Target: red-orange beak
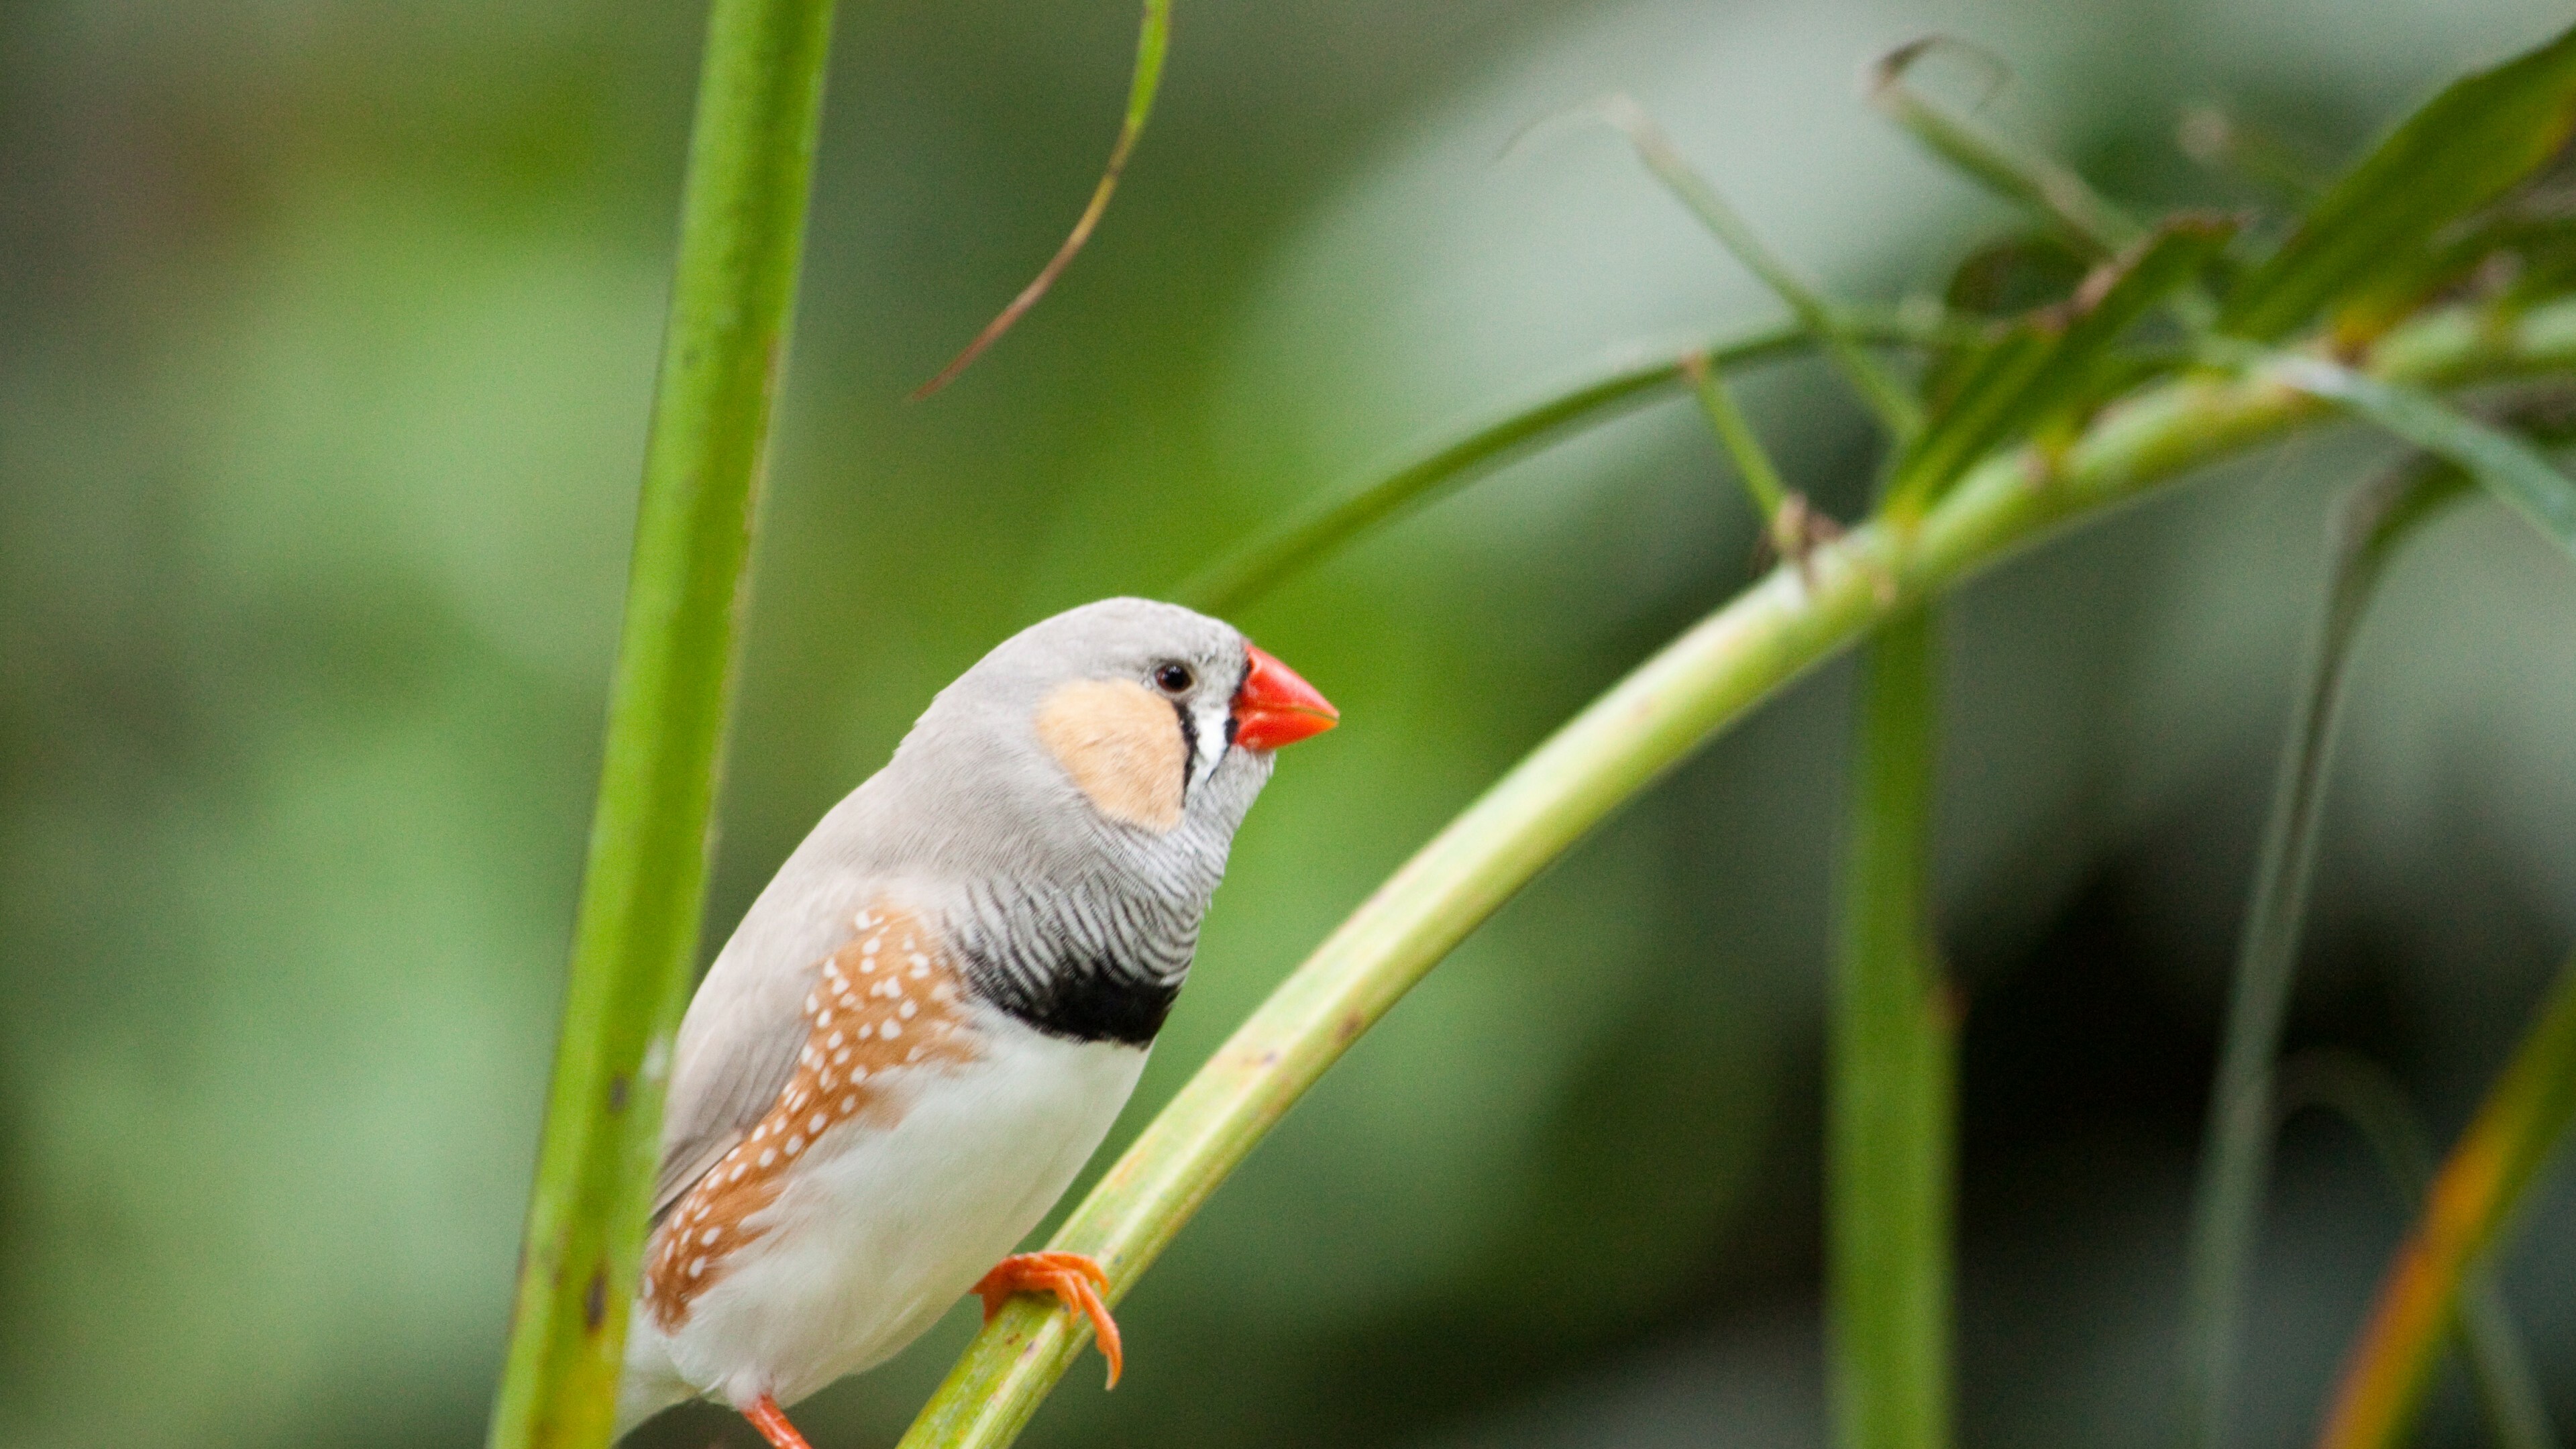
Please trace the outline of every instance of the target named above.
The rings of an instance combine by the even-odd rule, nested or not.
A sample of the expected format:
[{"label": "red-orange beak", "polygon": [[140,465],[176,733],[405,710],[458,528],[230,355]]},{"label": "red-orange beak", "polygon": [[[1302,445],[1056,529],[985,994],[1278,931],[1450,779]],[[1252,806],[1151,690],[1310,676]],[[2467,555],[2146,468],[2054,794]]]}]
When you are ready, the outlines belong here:
[{"label": "red-orange beak", "polygon": [[1250,669],[1233,699],[1234,743],[1252,750],[1273,750],[1335,727],[1339,712],[1312,686],[1274,656],[1247,644]]}]

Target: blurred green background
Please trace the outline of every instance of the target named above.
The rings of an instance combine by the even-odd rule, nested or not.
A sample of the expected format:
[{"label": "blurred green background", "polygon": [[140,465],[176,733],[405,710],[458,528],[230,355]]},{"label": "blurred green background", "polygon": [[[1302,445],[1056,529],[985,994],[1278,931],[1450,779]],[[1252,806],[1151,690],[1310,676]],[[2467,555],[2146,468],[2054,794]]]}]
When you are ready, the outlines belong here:
[{"label": "blurred green background", "polygon": [[[0,1446],[475,1444],[498,1360],[593,778],[703,10],[689,6],[18,1],[0,16]],[[2539,0],[1311,0],[1181,5],[1163,105],[1100,235],[1048,301],[947,395],[899,402],[1027,278],[1079,208],[1116,126],[1134,5],[845,6],[717,846],[710,949],[813,818],[878,764],[930,693],[1011,629],[1097,595],[1159,590],[1288,505],[1632,346],[1765,323],[1775,308],[1600,134],[1554,134],[1502,156],[1523,126],[1616,88],[1639,96],[1781,250],[1850,295],[1925,292],[2005,213],[1916,154],[1855,99],[1863,60],[1930,28],[1982,41],[2016,73],[1987,111],[2141,207],[2253,196],[2191,167],[2170,139],[2183,106],[2217,102],[2333,163],[2440,83],[2565,23]],[[1366,1040],[1213,1202],[1124,1308],[1131,1369],[1114,1396],[1082,1368],[1039,1417],[1032,1444],[1791,1445],[1821,1443],[1816,1136],[1822,952],[1847,722],[1839,668],[1777,700],[1537,883]],[[2186,1200],[2222,985],[2335,496],[2383,453],[2337,434],[2235,468],[2005,567],[1953,611],[1942,857],[1948,947],[1967,991],[1961,1375],[1966,1443],[2148,1445],[2165,1441]],[[1548,453],[1373,538],[1238,619],[1342,705],[1343,729],[1289,756],[1252,822],[1123,1139],[1342,912],[1555,721],[1746,579],[1755,530],[1703,427],[1677,401]],[[2498,1063],[2576,925],[2576,576],[2524,528],[2483,503],[2444,521],[2401,566],[2363,645],[2293,1037],[2388,1063],[2447,1137]],[[2293,1121],[2262,1246],[2238,1419],[2246,1445],[2300,1442],[2405,1215],[2345,1129]],[[2576,1184],[2561,1166],[2502,1266],[2561,1425],[2576,1425]],[[1874,460],[1864,419],[1818,368],[1782,367],[1749,394],[1793,481],[1849,517]],[[820,1444],[890,1443],[972,1326],[963,1307],[911,1353],[799,1414]],[[730,1415],[689,1409],[638,1442],[755,1444]],[[2485,1442],[2456,1382],[2435,1406],[2428,1443]]]}]

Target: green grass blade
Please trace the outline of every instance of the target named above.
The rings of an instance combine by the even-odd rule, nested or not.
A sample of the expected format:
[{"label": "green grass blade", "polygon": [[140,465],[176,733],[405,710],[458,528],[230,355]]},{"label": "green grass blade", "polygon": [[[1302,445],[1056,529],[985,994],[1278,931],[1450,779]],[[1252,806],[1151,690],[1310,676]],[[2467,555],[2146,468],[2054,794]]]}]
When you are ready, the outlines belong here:
[{"label": "green grass blade", "polygon": [[1766,528],[1774,524],[1789,492],[1777,467],[1722,377],[1703,354],[1693,354],[1683,358],[1682,371],[1691,384],[1712,429],[1724,447]]},{"label": "green grass blade", "polygon": [[2464,1269],[2455,1312],[2455,1331],[2466,1350],[2472,1383],[2498,1449],[2557,1449],[2558,1438],[2523,1336],[2487,1264]]},{"label": "green grass blade", "polygon": [[1812,288],[1786,261],[1772,252],[1704,177],[1688,164],[1658,124],[1630,97],[1615,94],[1598,103],[1591,113],[1624,135],[1643,164],[1688,209],[1732,255],[1778,297],[1822,347],[1887,430],[1901,442],[1911,437],[1921,424],[1920,406],[1869,353],[1840,310]]},{"label": "green grass blade", "polygon": [[[2436,1170],[2430,1142],[2417,1113],[2389,1072],[2363,1057],[2332,1050],[2305,1053],[2282,1063],[2276,1079],[2276,1126],[2310,1103],[2331,1109],[2352,1124],[2367,1141],[2410,1212],[2421,1212]],[[2557,1441],[2523,1339],[2490,1273],[2476,1267],[2463,1280],[2456,1319],[2474,1381],[2499,1449],[2552,1449]]]},{"label": "green grass blade", "polygon": [[2109,258],[2137,244],[2147,229],[2093,190],[2079,175],[2044,158],[2027,154],[1949,114],[1907,83],[1906,76],[1915,63],[1936,49],[1958,49],[1984,59],[1985,53],[1938,35],[1920,38],[1886,52],[1871,67],[1867,94],[1873,104],[1933,153],[2006,199],[2032,208],[2096,257]]},{"label": "green grass blade", "polygon": [[2038,420],[2039,410],[2028,405],[2070,374],[2054,371],[2062,332],[2051,320],[2014,324],[1960,360],[1948,395],[1928,426],[1894,463],[1889,495],[1892,508],[1901,513],[1917,512],[1984,455],[2005,444],[2022,441],[2021,433]]},{"label": "green grass blade", "polygon": [[[1796,354],[1815,341],[1805,328],[1792,325],[1623,364],[1509,410],[1358,487],[1333,495],[1232,550],[1175,589],[1173,599],[1211,613],[1229,614],[1295,572],[1386,521],[1547,443],[1656,399],[1665,387],[1681,379],[1693,358],[1717,370]],[[1854,335],[1877,342],[1926,343],[1946,336],[1946,322],[1923,323],[1893,312],[1863,312],[1848,319]]]},{"label": "green grass blade", "polygon": [[2279,355],[2264,366],[2267,375],[2347,409],[2421,449],[2455,464],[2529,521],[2561,548],[2576,554],[2576,485],[2530,445],[2514,434],[2479,421],[2423,391],[2372,377],[2310,355]]},{"label": "green grass blade", "polygon": [[2353,1353],[2318,1442],[2321,1449],[2392,1449],[2404,1440],[2436,1363],[2459,1295],[2500,1235],[2576,1114],[2576,960],[2570,961],[2508,1064],[2432,1184],[2426,1207],[2382,1283],[2372,1314]]},{"label": "green grass blade", "polygon": [[2218,325],[2223,331],[2258,340],[2274,340],[2330,310],[2358,307],[2367,336],[2417,288],[2429,246],[2440,232],[2535,171],[2565,143],[2576,124],[2576,27],[2532,52],[2455,82],[2405,121],[2318,200],[2284,246],[2244,277],[2224,303]]},{"label": "green grass blade", "polygon": [[2466,491],[2466,481],[2448,465],[2418,462],[2358,489],[2342,514],[2325,607],[2283,750],[2240,947],[2200,1171],[2190,1251],[2182,1408],[2185,1443],[2203,1446],[2219,1443],[2238,1346],[2243,1282],[2251,1257],[2270,1168],[2275,1064],[2297,959],[2323,796],[2354,641],[2385,567],[2416,526]]},{"label": "green grass blade", "polygon": [[1900,514],[1920,509],[1980,458],[2007,443],[2018,442],[2048,419],[2094,398],[2100,367],[2112,347],[2145,313],[2189,285],[2235,234],[2233,221],[2185,215],[2168,221],[2116,262],[2098,268],[2068,303],[2039,310],[2007,328],[1966,364],[1929,424],[1899,456],[1889,498]]},{"label": "green grass blade", "polygon": [[1834,1436],[1841,1449],[1942,1449],[1949,1443],[1951,1254],[1955,1165],[1955,1013],[1937,953],[1930,895],[1938,699],[1938,614],[1920,607],[1894,618],[1873,637],[1860,658],[1858,751],[1828,1047],[1827,1224]]},{"label": "green grass blade", "polygon": [[625,614],[561,1031],[524,1244],[510,1343],[489,1439],[493,1449],[594,1449],[607,1440],[658,1143],[663,1074],[690,983],[701,918],[708,827],[734,653],[738,601],[792,305],[818,126],[831,7],[822,0],[718,0],[712,9],[684,188],[676,272],[647,447]]},{"label": "green grass blade", "polygon": [[2324,1108],[2343,1118],[2365,1141],[2382,1170],[2410,1210],[2419,1207],[2436,1169],[2430,1140],[2415,1109],[2391,1074],[2376,1062],[2348,1051],[2328,1048],[2306,1051],[2280,1062],[2275,1073],[2272,1128],[2276,1131],[2309,1106]]},{"label": "green grass blade", "polygon": [[1091,197],[1064,241],[1038,274],[941,371],[910,394],[910,401],[921,401],[946,387],[1043,298],[1094,232],[1151,115],[1168,50],[1172,0],[1145,0],[1128,98],[1118,138]]},{"label": "green grass blade", "polygon": [[2471,1378],[2499,1449],[2556,1449],[2558,1438],[2525,1341],[2488,1265],[2482,1263],[2464,1268],[2455,1312],[2456,1330],[2467,1352]]},{"label": "green grass blade", "polygon": [[[2326,414],[2304,395],[2244,378],[2194,377],[2131,397],[2042,465],[2024,454],[1990,458],[1910,529],[1874,521],[1812,551],[1805,570],[1780,568],[1679,637],[1567,723],[1439,833],[1313,952],[1174,1097],[1060,1228],[1053,1247],[1093,1255],[1108,1271],[1107,1299],[1120,1301],[1208,1197],[1306,1090],[1454,945],[1601,820],[1776,690],[1856,638],[2060,526],[2104,513],[2191,469],[2285,437]],[[1050,1306],[1023,1299],[988,1323],[907,1432],[902,1449],[997,1449],[1015,1438],[1088,1340],[1089,1328]],[[2576,367],[2576,303],[2561,303],[2491,327],[2471,313],[2435,313],[2386,338],[2371,363],[2404,380],[2458,386],[2490,377]]]}]

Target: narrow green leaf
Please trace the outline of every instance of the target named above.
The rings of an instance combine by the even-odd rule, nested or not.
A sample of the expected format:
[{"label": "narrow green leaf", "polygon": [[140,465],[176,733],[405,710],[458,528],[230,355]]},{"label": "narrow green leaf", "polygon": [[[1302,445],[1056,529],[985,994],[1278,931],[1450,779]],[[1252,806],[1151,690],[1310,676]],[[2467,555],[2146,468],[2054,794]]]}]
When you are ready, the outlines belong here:
[{"label": "narrow green leaf", "polygon": [[1642,162],[1702,223],[1729,252],[1771,290],[1815,338],[1882,423],[1901,444],[1921,426],[1920,410],[1912,397],[1865,351],[1843,314],[1767,247],[1708,181],[1689,165],[1657,123],[1630,97],[1613,94],[1586,112],[1623,133]]},{"label": "narrow green leaf", "polygon": [[[2276,1126],[2311,1104],[2328,1108],[2352,1124],[2368,1142],[2410,1214],[2422,1212],[2435,1172],[2431,1143],[2418,1114],[2392,1076],[2376,1063],[2348,1052],[2328,1049],[2304,1053],[2281,1063],[2276,1080]],[[2555,1435],[2524,1341],[2491,1274],[2481,1267],[2470,1270],[2462,1284],[2455,1322],[2479,1396],[2500,1449],[2554,1449]]]},{"label": "narrow green leaf", "polygon": [[1083,247],[1101,219],[1152,111],[1168,49],[1172,0],[1145,0],[1129,93],[1120,131],[1092,196],[1064,241],[1034,279],[961,350],[940,372],[909,395],[911,401],[921,401],[943,389],[1037,304]]},{"label": "narrow green leaf", "polygon": [[[2306,397],[2248,379],[2202,376],[2165,384],[2098,416],[2062,454],[2045,487],[2030,487],[2027,460],[2006,455],[1982,465],[1910,529],[1874,521],[1815,549],[1805,570],[1778,569],[1670,643],[1553,734],[1421,849],[1303,962],[1172,1099],[1064,1222],[1051,1246],[1092,1255],[1108,1270],[1107,1300],[1120,1301],[1222,1182],[1329,1067],[1475,927],[1602,820],[1762,700],[1867,631],[1955,586],[2037,538],[2129,503],[2181,473],[2286,437],[2324,413]],[[1088,1324],[1033,1300],[1018,1300],[985,1326],[908,1430],[901,1449],[999,1449],[1013,1441],[1088,1341]],[[2576,301],[2486,327],[2451,311],[2423,317],[2382,341],[2372,358],[2395,376],[2455,386],[2536,369],[2576,367]]]},{"label": "narrow green leaf", "polygon": [[1950,114],[1907,83],[1907,74],[1920,59],[1937,50],[1954,50],[1991,63],[1985,52],[1949,36],[1925,36],[1884,53],[1870,68],[1869,100],[1933,153],[2007,199],[2031,207],[2095,256],[2109,258],[2135,245],[2147,229],[2097,193],[2076,173],[2051,161],[2021,151]]},{"label": "narrow green leaf", "polygon": [[2576,554],[2576,485],[2522,438],[2473,418],[2440,399],[2419,390],[2369,376],[2314,356],[2281,354],[2263,364],[2267,376],[2351,411],[2427,452],[2452,462],[2524,517],[2560,547]]},{"label": "narrow green leaf", "polygon": [[525,1235],[512,1332],[488,1441],[496,1449],[594,1449],[607,1443],[658,1150],[664,1075],[696,961],[718,754],[732,676],[741,590],[770,422],[786,350],[820,114],[831,6],[823,0],[718,0],[712,7],[683,192],[675,279],[651,421],[599,790],[574,938],[563,1019]]},{"label": "narrow green leaf", "polygon": [[2495,298],[2506,306],[2528,297],[2562,295],[2576,272],[2576,217],[2569,214],[2567,196],[2550,193],[2537,179],[2512,195],[2445,229],[2433,241],[2420,263],[2403,277],[2374,288],[2370,298],[2348,305],[2340,319],[2345,333],[2367,333],[2369,323],[2398,314],[2428,293],[2456,291]]},{"label": "narrow green leaf", "polygon": [[2187,215],[2167,222],[2119,261],[2097,269],[2067,304],[2038,310],[2012,326],[1960,367],[1943,407],[1898,459],[1889,497],[1899,509],[1920,509],[1990,451],[2021,439],[2053,415],[2090,399],[2097,366],[2116,341],[2146,312],[2190,282],[2235,233],[2232,221]]},{"label": "narrow green leaf", "polygon": [[2040,409],[2028,406],[2067,375],[2052,372],[2063,334],[2061,317],[2049,315],[2014,323],[1985,345],[1966,352],[1948,380],[1949,395],[1939,413],[1895,463],[1890,497],[1900,510],[1918,510],[1995,447],[2019,439],[2020,425],[2037,422]]},{"label": "narrow green leaf", "polygon": [[2576,1115],[2576,960],[2570,960],[2523,1040],[2433,1182],[2423,1213],[2384,1278],[2371,1317],[2355,1347],[2318,1441],[2320,1449],[2392,1449],[2404,1442],[2436,1363],[2461,1290],[2487,1256]]},{"label": "narrow green leaf", "polygon": [[2286,243],[2239,283],[2223,305],[2218,325],[2223,331],[2258,340],[2274,340],[2327,311],[2365,304],[2371,332],[2389,312],[2382,288],[2405,286],[2419,275],[2429,244],[2444,228],[2497,197],[2539,167],[2565,143],[2576,124],[2576,27],[2530,53],[2455,82],[2398,127],[2320,199]]},{"label": "narrow green leaf", "polygon": [[1942,294],[1944,305],[1959,316],[1986,319],[1980,333],[1957,344],[1929,349],[1918,388],[1931,427],[1955,408],[1972,377],[1987,363],[1989,354],[2030,313],[2068,303],[2095,269],[2086,252],[2078,250],[2053,229],[2006,237],[1973,251],[1954,268]]},{"label": "narrow green leaf", "polygon": [[2488,1264],[2477,1264],[2464,1271],[2455,1312],[2456,1331],[2467,1352],[2470,1374],[2483,1410],[2500,1449],[2556,1449],[2558,1438],[2524,1338]]},{"label": "narrow green leaf", "polygon": [[[1789,325],[1706,346],[1674,351],[1616,368],[1513,409],[1362,484],[1320,501],[1228,552],[1173,591],[1173,599],[1212,613],[1229,614],[1287,576],[1380,524],[1572,431],[1605,420],[1657,398],[1664,387],[1683,377],[1686,361],[1697,357],[1719,370],[1796,354],[1816,341],[1803,326]],[[1874,342],[1921,344],[1953,336],[1945,321],[1883,311],[1853,312],[1845,321],[1855,337]]]},{"label": "narrow green leaf", "polygon": [[2419,460],[2355,491],[2341,514],[2326,603],[2282,753],[2239,952],[2200,1170],[2190,1251],[2182,1408],[2186,1444],[2201,1447],[2219,1443],[2238,1346],[2242,1292],[2270,1167],[2276,1058],[2295,968],[2313,866],[2324,787],[2345,692],[2351,648],[2386,565],[2416,526],[2467,491],[2467,481],[2450,465]]},{"label": "narrow green leaf", "polygon": [[1828,1044],[1827,1226],[1835,1439],[1842,1449],[1940,1449],[1949,1442],[1951,1254],[1955,1164],[1955,1013],[1938,955],[1930,894],[1938,700],[1938,614],[1929,607],[1910,610],[1884,625],[1860,657],[1858,748]]},{"label": "narrow green leaf", "polygon": [[2317,1048],[2282,1060],[2275,1070],[2272,1129],[2277,1132],[2310,1106],[2327,1109],[2356,1129],[2409,1211],[2418,1210],[2436,1169],[2433,1150],[2419,1113],[2391,1073],[2369,1058],[2341,1048]]},{"label": "narrow green leaf", "polygon": [[1729,456],[1766,528],[1776,521],[1790,490],[1722,376],[1703,354],[1692,354],[1683,359],[1683,373],[1690,380],[1704,413]]}]

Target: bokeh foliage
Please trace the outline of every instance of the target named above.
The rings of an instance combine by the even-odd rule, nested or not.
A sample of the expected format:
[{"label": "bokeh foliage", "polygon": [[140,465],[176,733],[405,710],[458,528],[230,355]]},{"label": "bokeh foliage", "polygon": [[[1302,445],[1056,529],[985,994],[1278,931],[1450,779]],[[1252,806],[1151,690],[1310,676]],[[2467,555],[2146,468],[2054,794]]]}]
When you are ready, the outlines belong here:
[{"label": "bokeh foliage", "polygon": [[[8,991],[0,1104],[8,1437],[452,1442],[481,1419],[562,954],[658,309],[695,14],[19,9],[0,57],[11,267],[0,277]],[[2174,96],[2198,84],[2334,156],[2445,76],[2532,39],[2546,16],[2097,9],[1695,11],[1493,5],[1385,21],[1356,6],[1185,16],[1153,155],[1049,311],[932,409],[892,404],[1052,245],[1114,118],[1130,12],[851,16],[828,134],[798,380],[789,398],[712,919],[719,931],[818,809],[874,764],[930,689],[1026,617],[1116,588],[1156,588],[1371,456],[1682,317],[1709,336],[1762,315],[1606,146],[1486,164],[1529,118],[1614,85],[1637,90],[1779,243],[1849,291],[1931,286],[1921,261],[1992,216],[1876,133],[1842,85],[1856,57],[1929,23],[1971,30],[2024,68],[2005,104],[2127,199],[2183,192],[2164,134]],[[1554,1405],[1646,1440],[1675,1402],[1706,1432],[1812,1434],[1813,1059],[1841,680],[1828,675],[1677,779],[1496,922],[1296,1115],[1131,1304],[1130,1333],[1161,1355],[1113,1398],[1068,1393],[1049,1412],[1060,1442],[1178,1433],[1241,1442],[1568,1435]],[[1969,986],[1966,1304],[1996,1348],[1968,1363],[1965,1411],[1981,1438],[2148,1426],[2121,1385],[2160,1372],[2201,1058],[2331,486],[2378,453],[2345,439],[2157,510],[1981,585],[1962,605],[1942,877]],[[1145,1107],[1364,889],[1549,725],[1738,581],[1754,530],[1679,408],[1515,470],[1473,504],[1434,510],[1243,617],[1363,721],[1284,777],[1255,819]],[[2556,562],[2489,509],[2437,529],[2399,577],[2357,687],[2344,844],[2324,864],[2320,958],[2293,1030],[2377,1047],[2446,1124],[2482,1089],[2567,932],[2568,616]],[[2316,1139],[2289,1154],[2256,1378],[2316,1383],[2398,1227],[2352,1153]],[[1794,368],[1748,393],[1786,468],[1847,516],[1871,470],[1854,414]],[[2541,1203],[2507,1282],[2549,1364],[2570,1340],[2562,1197]],[[888,1436],[954,1346],[963,1318],[913,1360],[824,1401],[821,1433]],[[2248,1406],[2258,1433],[2314,1410],[2288,1399]],[[2122,1023],[2069,1062],[2077,1023]]]}]

